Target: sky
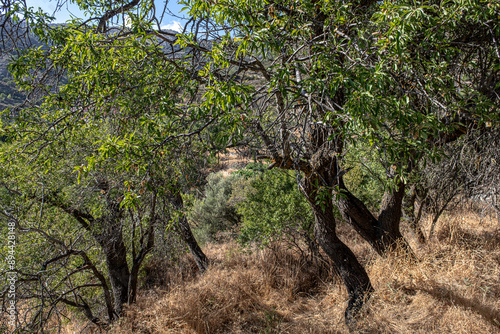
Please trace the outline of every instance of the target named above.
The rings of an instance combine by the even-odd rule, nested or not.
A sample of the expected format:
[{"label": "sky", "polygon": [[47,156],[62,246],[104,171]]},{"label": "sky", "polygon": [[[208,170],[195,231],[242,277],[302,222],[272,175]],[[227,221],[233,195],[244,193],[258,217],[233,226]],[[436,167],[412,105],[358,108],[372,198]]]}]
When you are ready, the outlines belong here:
[{"label": "sky", "polygon": [[[60,8],[57,12],[53,12],[56,10],[58,0],[26,0],[27,5],[36,9],[40,8],[45,12],[55,17],[55,23],[64,23],[72,17],[76,17],[81,18],[85,17],[84,13],[80,11],[77,5],[73,3],[67,3]],[[164,7],[166,1],[168,1],[167,8],[171,11],[173,15],[169,15],[167,10],[161,24],[162,29],[169,29],[179,31],[181,30],[181,24],[186,21],[186,16],[185,12],[181,13],[180,12],[184,5],[178,4],[176,0],[155,0],[155,5],[158,11]]]}]

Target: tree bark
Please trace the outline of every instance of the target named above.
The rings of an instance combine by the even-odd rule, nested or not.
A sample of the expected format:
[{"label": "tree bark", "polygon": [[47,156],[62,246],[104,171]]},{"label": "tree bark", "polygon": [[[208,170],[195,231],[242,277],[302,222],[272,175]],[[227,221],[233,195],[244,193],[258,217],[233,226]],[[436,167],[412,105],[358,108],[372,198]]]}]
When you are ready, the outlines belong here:
[{"label": "tree bark", "polygon": [[339,239],[336,233],[336,222],[333,207],[334,190],[339,181],[339,172],[336,152],[342,149],[342,140],[329,140],[331,130],[321,124],[316,124],[310,128],[309,136],[310,148],[313,153],[310,160],[311,172],[305,174],[302,191],[308,200],[315,217],[315,223],[314,230],[316,239],[323,250],[332,261],[348,292],[348,305],[345,311],[345,320],[347,324],[351,324],[363,305],[365,300],[369,297],[373,290],[369,277],[365,270],[351,250]]},{"label": "tree bark", "polygon": [[105,256],[106,264],[108,268],[110,283],[112,288],[114,300],[114,310],[118,317],[121,316],[123,305],[128,302],[129,283],[130,275],[126,255],[126,249],[123,240],[121,230],[119,235],[106,235],[102,237],[110,237],[101,245]]},{"label": "tree bark", "polygon": [[127,249],[124,242],[121,221],[121,210],[118,203],[110,201],[108,208],[108,215],[99,220],[101,220],[103,231],[95,236],[103,251],[108,269],[109,277],[114,299],[114,311],[119,318],[122,313],[124,304],[128,303],[129,297],[129,289],[130,273],[127,260]]},{"label": "tree bark", "polygon": [[[419,196],[419,192],[417,189],[417,185],[413,185],[411,189],[410,196],[407,206],[406,210],[409,220],[409,226],[415,234],[417,239],[420,243],[425,243],[425,236],[419,223],[423,212],[423,209],[425,205],[425,200],[426,194],[424,191],[423,196]],[[420,204],[416,215],[415,212],[415,205],[417,201],[417,197],[420,197]]]},{"label": "tree bark", "polygon": [[[204,273],[208,267],[209,261],[196,240],[192,232],[186,217],[182,214],[176,221],[179,233],[182,239],[186,244],[196,263],[201,273]],[[177,193],[172,200],[175,209],[179,210],[183,208],[183,201],[180,193]]]},{"label": "tree bark", "polygon": [[388,252],[393,251],[395,247],[400,246],[410,254],[414,256],[409,245],[400,232],[400,223],[402,212],[402,202],[405,191],[405,185],[401,182],[391,191],[385,192],[382,202],[378,219],[370,212],[363,202],[354,196],[347,188],[343,181],[343,177],[340,177],[339,186],[341,192],[336,200],[336,204],[339,209],[342,216],[380,255],[384,255]]},{"label": "tree bark", "polygon": [[137,290],[139,269],[141,268],[142,263],[146,256],[154,247],[154,212],[154,208],[152,211],[153,217],[149,229],[147,233],[147,237],[146,244],[142,245],[141,249],[139,253],[133,260],[131,272],[129,279],[129,285],[128,300],[128,304],[133,303],[136,301]]},{"label": "tree bark", "polygon": [[332,261],[348,292],[348,305],[345,311],[345,321],[349,326],[361,309],[366,299],[368,299],[374,290],[367,273],[354,254],[338,237],[336,233],[336,222],[334,217],[333,204],[331,200],[332,196],[331,192],[326,200],[318,198],[318,188],[313,181],[306,180],[305,193],[313,210],[315,221],[314,231],[316,239],[321,247]]},{"label": "tree bark", "polygon": [[186,244],[196,263],[201,273],[204,273],[208,267],[208,263],[209,263],[208,259],[197,242],[193,235],[188,222],[185,216],[183,216],[178,219],[178,225],[180,234],[183,240]]}]

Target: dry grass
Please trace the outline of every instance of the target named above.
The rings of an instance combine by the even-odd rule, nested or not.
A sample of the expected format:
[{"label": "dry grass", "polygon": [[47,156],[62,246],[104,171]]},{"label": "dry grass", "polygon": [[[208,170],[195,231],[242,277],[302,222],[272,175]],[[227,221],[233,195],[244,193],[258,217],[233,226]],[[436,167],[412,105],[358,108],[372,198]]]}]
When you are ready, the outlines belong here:
[{"label": "dry grass", "polygon": [[[402,255],[395,254],[385,258],[378,257],[346,227],[340,228],[345,240],[365,265],[376,291],[368,303],[354,328],[349,329],[345,326],[343,317],[347,295],[340,281],[321,265],[307,263],[290,250],[283,247],[272,250],[243,251],[236,244],[210,245],[205,251],[212,261],[210,269],[202,276],[194,274],[193,264],[186,258],[180,268],[155,263],[148,266],[149,289],[143,289],[136,304],[128,308],[125,316],[113,328],[112,333],[344,333],[352,332],[359,333],[500,333],[500,231],[497,221],[478,219],[472,215],[463,213],[443,218],[436,228],[436,238],[426,245],[418,247],[414,244],[420,262],[411,262]],[[160,287],[151,288],[158,277],[164,277]]]},{"label": "dry grass", "polygon": [[219,163],[217,168],[213,171],[219,171],[225,176],[229,175],[233,172],[239,170],[244,167],[252,161],[249,150],[246,155],[239,151],[235,149],[227,149],[227,152],[223,154],[218,154]]}]

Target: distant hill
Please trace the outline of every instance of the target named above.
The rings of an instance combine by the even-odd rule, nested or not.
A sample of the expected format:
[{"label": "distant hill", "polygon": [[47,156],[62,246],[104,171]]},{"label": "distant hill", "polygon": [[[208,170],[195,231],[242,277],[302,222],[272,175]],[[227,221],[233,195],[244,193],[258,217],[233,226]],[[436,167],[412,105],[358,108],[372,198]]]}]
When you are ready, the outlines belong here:
[{"label": "distant hill", "polygon": [[12,56],[7,54],[0,56],[0,111],[5,109],[11,107],[21,104],[25,99],[25,94],[18,89],[15,84],[11,74],[8,71],[8,65]]},{"label": "distant hill", "polygon": [[[25,100],[26,95],[17,88],[11,75],[8,70],[8,66],[14,54],[5,49],[5,44],[2,50],[0,49],[0,111],[10,107],[13,107],[22,104]],[[177,45],[172,49],[167,42],[159,40],[160,44],[166,48],[166,52],[173,52],[171,51],[179,52],[180,47]],[[34,46],[39,46],[41,45],[32,34],[30,35],[31,41]],[[177,34],[177,32],[170,30],[164,30],[166,33]],[[174,37],[167,37],[173,41]],[[176,56],[182,56],[184,52]],[[61,25],[59,24],[54,24],[54,26]],[[109,31],[112,32],[113,28]]]},{"label": "distant hill", "polygon": [[16,53],[15,48],[16,43],[18,43],[17,47],[22,48],[28,45],[41,45],[33,35],[28,33],[26,26],[22,21],[14,25],[5,15],[0,18],[0,83],[0,111],[20,104],[25,101],[25,94],[19,91],[15,84],[12,76],[8,70],[8,66],[13,57]]}]

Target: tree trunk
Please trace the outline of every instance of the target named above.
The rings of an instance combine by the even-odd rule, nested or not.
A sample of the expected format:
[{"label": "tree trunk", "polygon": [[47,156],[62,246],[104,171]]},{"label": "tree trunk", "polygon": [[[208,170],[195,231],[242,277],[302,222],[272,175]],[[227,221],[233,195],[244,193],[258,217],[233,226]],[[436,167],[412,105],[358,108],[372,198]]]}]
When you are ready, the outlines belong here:
[{"label": "tree trunk", "polygon": [[345,311],[345,321],[349,326],[359,312],[365,301],[369,297],[373,290],[369,277],[365,270],[351,250],[339,239],[336,233],[336,224],[333,207],[333,190],[339,179],[336,153],[342,145],[341,141],[329,141],[329,130],[321,125],[311,127],[310,136],[311,146],[315,151],[310,160],[312,171],[305,175],[302,191],[308,200],[315,217],[314,234],[320,246],[332,261],[348,292],[348,305]]},{"label": "tree trunk", "polygon": [[128,303],[129,295],[129,287],[130,273],[127,260],[127,250],[124,242],[122,230],[121,219],[122,212],[119,207],[119,203],[110,200],[108,204],[108,215],[102,218],[101,221],[103,232],[95,235],[96,239],[100,245],[104,253],[106,264],[108,268],[109,279],[113,293],[114,301],[114,311],[117,317],[121,316],[124,304]]},{"label": "tree trunk", "polygon": [[[195,238],[190,228],[189,224],[184,214],[177,219],[177,225],[179,233],[182,239],[186,244],[196,263],[201,273],[205,272],[208,267],[208,259],[202,250]],[[181,196],[178,192],[174,197],[172,201],[175,209],[179,210],[183,208],[183,201]]]},{"label": "tree trunk", "polygon": [[367,209],[363,202],[358,199],[348,190],[343,181],[341,176],[339,184],[341,194],[336,198],[336,203],[343,217],[349,224],[353,226],[358,233],[381,255],[394,250],[396,246],[400,246],[413,256],[414,256],[409,245],[400,232],[400,223],[402,212],[402,200],[404,196],[405,188],[404,183],[400,182],[392,191],[388,191],[384,194],[378,219]]},{"label": "tree trunk", "polygon": [[194,258],[195,261],[201,273],[205,272],[208,267],[208,263],[209,263],[208,259],[197,242],[193,235],[188,222],[185,216],[183,216],[178,219],[178,225],[180,234],[183,240],[188,247],[190,252]]},{"label": "tree trunk", "polygon": [[348,305],[345,311],[345,320],[347,324],[350,324],[359,312],[365,301],[369,297],[373,290],[370,280],[365,270],[351,250],[340,240],[336,234],[336,222],[334,216],[333,205],[331,199],[332,194],[330,193],[327,200],[319,199],[322,204],[318,204],[318,188],[306,180],[305,192],[313,211],[315,218],[315,223],[314,230],[316,239],[321,247],[332,261],[346,288],[348,293]]},{"label": "tree trunk", "polygon": [[409,247],[406,241],[400,231],[400,223],[402,215],[402,205],[405,192],[405,185],[403,182],[399,182],[394,189],[385,192],[382,200],[381,207],[377,221],[379,222],[376,230],[378,233],[377,238],[377,242],[385,247],[384,249],[391,249],[398,244],[409,249]]},{"label": "tree trunk", "polygon": [[347,323],[350,323],[360,310],[363,304],[373,291],[373,287],[365,270],[359,262],[351,250],[337,237],[335,229],[335,222],[332,209],[330,205],[324,212],[319,208],[314,208],[315,222],[315,236],[322,248],[333,262],[347,289],[349,298],[347,307],[345,311],[345,319]]},{"label": "tree trunk", "polygon": [[102,239],[107,239],[102,242],[101,246],[104,252],[106,263],[108,270],[110,282],[112,288],[114,299],[114,310],[118,317],[121,316],[123,305],[128,302],[129,285],[130,274],[128,265],[126,248],[124,244],[121,229],[115,234],[107,234],[102,235]]},{"label": "tree trunk", "polygon": [[[417,185],[414,185],[411,190],[409,200],[407,206],[405,210],[408,216],[409,220],[409,226],[416,236],[418,241],[421,243],[425,243],[425,236],[420,225],[420,222],[424,206],[425,206],[425,200],[426,194],[424,193],[425,196],[419,196],[419,192],[417,189]],[[417,201],[418,196],[420,199],[420,204],[416,215],[415,212],[415,208]]]},{"label": "tree trunk", "polygon": [[153,218],[147,233],[147,240],[145,244],[141,245],[141,249],[139,253],[133,260],[131,272],[129,279],[129,285],[128,300],[128,304],[132,303],[136,301],[137,290],[139,269],[141,268],[142,263],[146,256],[154,247],[154,237],[155,239],[154,230],[154,220],[155,222],[154,213],[154,207],[153,210]]}]

